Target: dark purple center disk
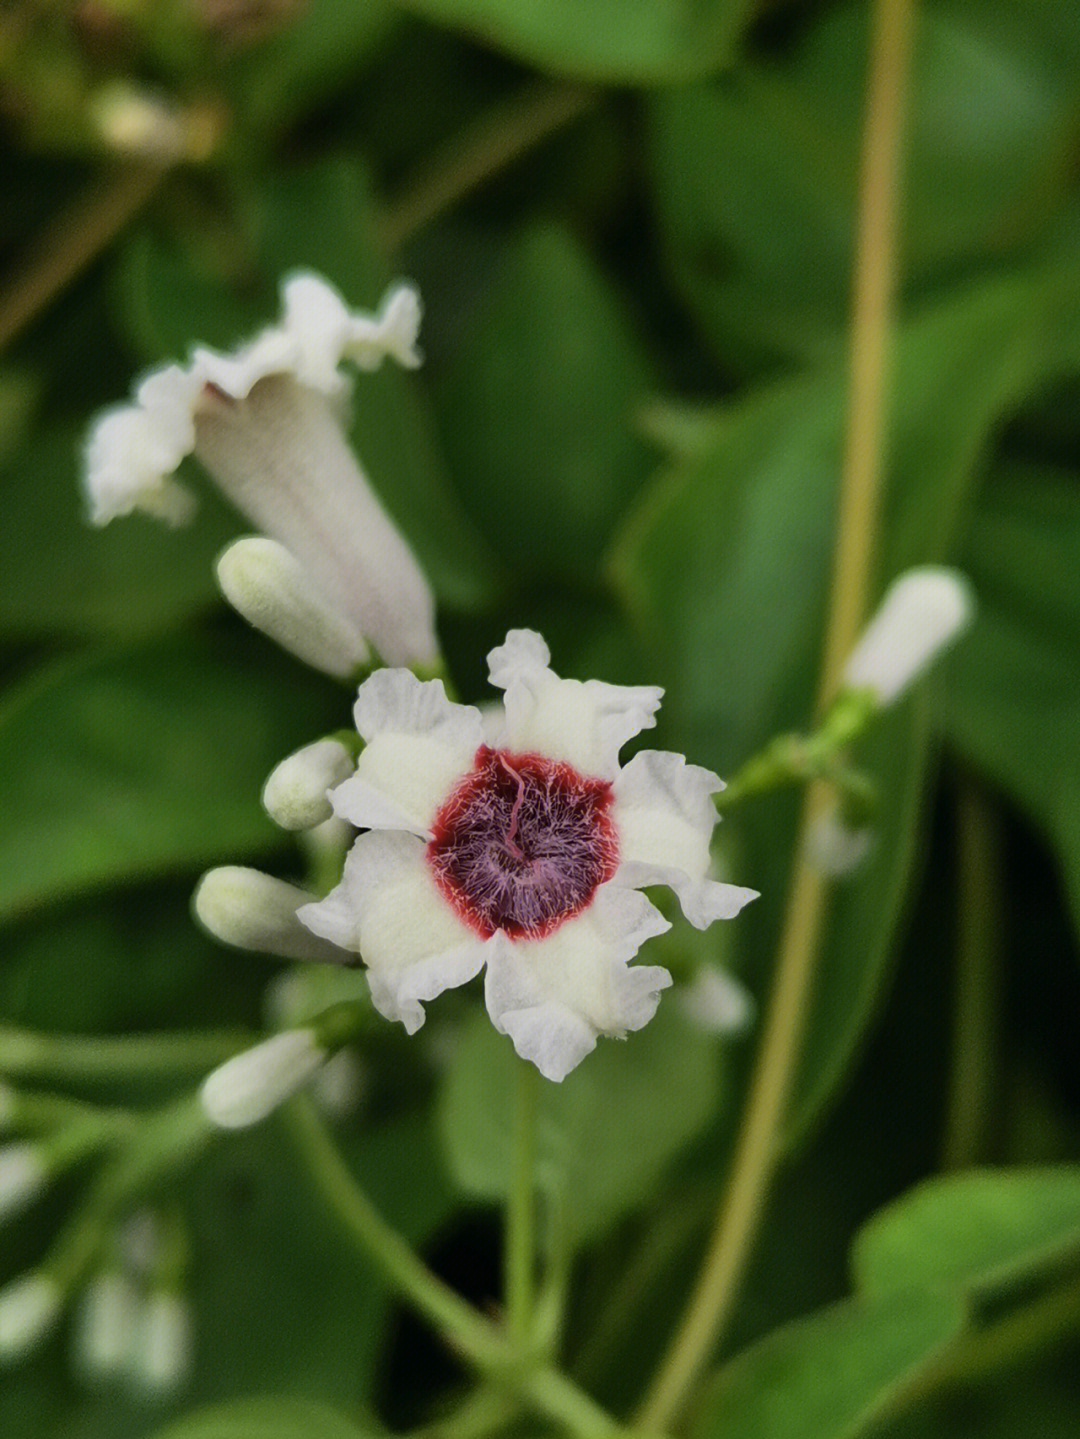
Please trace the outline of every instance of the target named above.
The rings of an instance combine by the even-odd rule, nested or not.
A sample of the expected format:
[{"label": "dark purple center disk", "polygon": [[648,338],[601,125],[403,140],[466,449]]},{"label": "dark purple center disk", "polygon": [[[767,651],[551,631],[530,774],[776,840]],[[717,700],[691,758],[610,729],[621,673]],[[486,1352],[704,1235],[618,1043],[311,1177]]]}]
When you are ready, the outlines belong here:
[{"label": "dark purple center disk", "polygon": [[499,929],[512,938],[541,938],[588,905],[597,887],[612,877],[618,865],[618,838],[609,812],[612,796],[610,782],[582,777],[572,766],[533,754],[515,754],[482,746],[477,752],[473,770],[461,780],[436,814],[426,853],[441,889],[465,923],[485,938]]}]

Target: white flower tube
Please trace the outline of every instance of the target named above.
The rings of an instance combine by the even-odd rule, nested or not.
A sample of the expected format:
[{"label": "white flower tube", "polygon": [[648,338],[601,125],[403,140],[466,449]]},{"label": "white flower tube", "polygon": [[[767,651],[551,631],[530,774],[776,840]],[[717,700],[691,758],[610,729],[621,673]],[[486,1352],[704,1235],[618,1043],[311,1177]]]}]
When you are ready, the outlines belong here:
[{"label": "white flower tube", "polygon": [[127,1368],[133,1353],[139,1304],[138,1293],[130,1278],[118,1270],[99,1272],[87,1285],[78,1311],[75,1333],[76,1360],[81,1370],[91,1379],[105,1379]]},{"label": "white flower tube", "polygon": [[165,1397],[175,1393],[185,1385],[192,1368],[193,1329],[190,1305],[182,1295],[163,1289],[151,1293],[146,1302],[139,1327],[139,1337],[132,1356],[133,1376],[143,1389],[156,1397]]},{"label": "white flower tube", "polygon": [[13,1281],[0,1292],[0,1361],[14,1359],[26,1353],[45,1337],[56,1321],[63,1307],[64,1297],[61,1287],[52,1277],[41,1271],[33,1271]]},{"label": "white flower tube", "polygon": [[970,584],[964,576],[952,569],[927,566],[908,571],[893,583],[849,658],[844,675],[846,688],[871,690],[880,705],[889,705],[933,663],[940,651],[960,634],[973,618],[974,602]]},{"label": "white flower tube", "polygon": [[324,600],[303,568],[282,544],[262,537],[248,537],[232,543],[217,562],[217,578],[225,598],[248,623],[307,664],[335,677],[347,678],[361,668],[370,656],[364,638],[348,619]]},{"label": "white flower tube", "polygon": [[262,796],[264,807],[277,824],[288,830],[308,830],[331,818],[333,813],[327,791],[340,784],[351,775],[355,767],[352,756],[347,748],[337,740],[327,738],[307,745],[278,764],[267,780]]},{"label": "white flower tube", "polygon": [[301,273],[284,284],[284,320],[228,355],[197,347],[187,365],[167,365],[148,376],[138,388],[135,402],[100,417],[88,440],[85,484],[93,523],[102,524],[137,508],[181,524],[190,515],[190,496],[171,478],[184,457],[193,453],[230,500],[263,533],[285,545],[322,598],[368,640],[388,663],[432,668],[438,659],[433,596],[415,557],[369,485],[347,443],[339,415],[341,397],[349,387],[338,366],[349,359],[362,369],[375,369],[387,355],[410,368],[420,362],[415,343],[420,319],[419,298],[409,285],[390,290],[376,316],[350,311],[336,291],[316,276]]},{"label": "white flower tube", "polygon": [[201,1107],[214,1125],[225,1130],[244,1128],[259,1122],[313,1079],[330,1054],[312,1026],[283,1032],[235,1056],[214,1070],[203,1083],[199,1092]]},{"label": "white flower tube", "polygon": [[29,1142],[9,1144],[0,1148],[0,1224],[26,1207],[46,1188],[50,1175],[41,1144]]},{"label": "white flower tube", "polygon": [[350,956],[327,941],[317,938],[296,919],[297,909],[312,899],[312,894],[286,882],[253,869],[236,866],[223,866],[207,872],[200,881],[193,900],[195,914],[209,932],[223,942],[235,947],[299,960],[344,963],[350,962]]}]

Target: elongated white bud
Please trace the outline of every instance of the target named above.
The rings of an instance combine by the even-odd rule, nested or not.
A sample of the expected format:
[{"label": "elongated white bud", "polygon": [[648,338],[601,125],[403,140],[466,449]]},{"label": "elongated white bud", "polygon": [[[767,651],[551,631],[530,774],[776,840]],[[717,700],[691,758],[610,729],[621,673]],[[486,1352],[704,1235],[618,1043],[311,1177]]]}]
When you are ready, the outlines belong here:
[{"label": "elongated white bud", "polygon": [[706,1031],[721,1034],[735,1034],[745,1031],[753,1021],[755,1010],[754,1000],[746,989],[728,973],[709,964],[701,964],[689,984],[678,992],[685,1013],[695,1026]]},{"label": "elongated white bud", "polygon": [[75,1334],[76,1360],[83,1372],[91,1379],[105,1379],[124,1370],[130,1365],[136,1341],[136,1327],[140,1306],[138,1292],[130,1279],[118,1270],[98,1273],[87,1285],[79,1308]]},{"label": "elongated white bud", "polygon": [[45,1273],[35,1271],[18,1278],[0,1291],[0,1362],[20,1357],[46,1336],[63,1309],[64,1295],[58,1283]]},{"label": "elongated white bud", "polygon": [[939,567],[923,567],[905,572],[890,588],[848,660],[844,678],[848,689],[871,689],[881,705],[891,704],[934,661],[940,651],[960,634],[973,618],[974,602],[969,581],[957,571]]},{"label": "elongated white bud", "polygon": [[310,893],[284,881],[256,870],[237,866],[225,866],[206,872],[195,891],[193,905],[197,917],[215,937],[232,946],[299,960],[336,963],[349,962],[352,957],[329,942],[312,934],[296,918],[296,910],[313,899]]},{"label": "elongated white bud", "polygon": [[41,1146],[36,1143],[13,1143],[0,1148],[0,1222],[16,1214],[30,1204],[46,1187],[49,1177],[49,1170]]},{"label": "elongated white bud", "polygon": [[192,1319],[190,1306],[183,1296],[169,1290],[157,1290],[147,1299],[141,1320],[139,1337],[133,1357],[133,1376],[143,1389],[157,1397],[167,1397],[183,1387],[190,1374],[192,1366]]},{"label": "elongated white bud", "polygon": [[265,808],[278,825],[289,830],[307,830],[331,818],[332,810],[327,791],[341,783],[352,774],[355,767],[351,754],[339,741],[327,738],[307,745],[278,764],[267,780],[262,797]]},{"label": "elongated white bud", "polygon": [[341,678],[349,677],[365,664],[370,654],[365,639],[350,621],[321,596],[307,572],[284,545],[262,536],[237,540],[222,554],[217,565],[218,581],[228,602],[253,626],[301,660],[326,673]]},{"label": "elongated white bud", "polygon": [[817,815],[811,823],[807,833],[805,860],[823,874],[836,879],[853,872],[861,865],[871,850],[874,834],[869,826],[853,827],[846,822],[834,807]]},{"label": "elongated white bud", "polygon": [[281,1033],[228,1060],[209,1075],[200,1089],[200,1100],[205,1113],[214,1124],[225,1129],[243,1128],[259,1122],[311,1080],[329,1056],[329,1051],[320,1044],[314,1028],[302,1028]]}]

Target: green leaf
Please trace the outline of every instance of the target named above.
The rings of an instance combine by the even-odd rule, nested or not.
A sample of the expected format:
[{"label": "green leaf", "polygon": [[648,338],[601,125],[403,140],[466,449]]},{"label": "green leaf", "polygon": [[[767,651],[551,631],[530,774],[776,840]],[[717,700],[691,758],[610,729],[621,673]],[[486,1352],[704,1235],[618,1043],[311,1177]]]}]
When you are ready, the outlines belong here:
[{"label": "green leaf", "polygon": [[613,0],[534,0],[525,6],[514,0],[403,0],[407,8],[433,22],[458,28],[543,71],[617,84],[651,84],[682,80],[715,72],[732,59],[735,43],[753,8],[746,0]]},{"label": "green leaf", "polygon": [[186,637],[146,650],[58,661],[9,692],[0,716],[0,782],[6,822],[0,837],[0,917],[8,918],[41,904],[107,884],[145,879],[274,848],[282,838],[260,806],[261,785],[272,766],[295,746],[323,732],[341,716],[336,692],[272,652],[218,636],[211,642]]},{"label": "green leaf", "polygon": [[922,1288],[972,1292],[996,1290],[1037,1274],[1080,1253],[1080,1165],[1010,1170],[979,1170],[927,1181],[875,1214],[859,1232],[851,1256],[858,1289],[875,1296]]},{"label": "green leaf", "polygon": [[1080,597],[1076,582],[1076,559],[1080,542],[1080,487],[1075,478],[1043,468],[1013,466],[996,469],[981,496],[961,558],[973,581],[979,607],[971,630],[943,663],[933,687],[936,716],[951,744],[1020,803],[1052,841],[1061,864],[1074,921],[1080,930],[1080,778],[1075,761],[1077,736],[1080,732]]},{"label": "green leaf", "polygon": [[[669,1000],[647,1027],[622,1043],[605,1040],[560,1085],[541,1080],[537,1126],[538,1173],[566,1221],[571,1243],[581,1245],[646,1201],[673,1160],[706,1125],[718,1105],[718,1052],[715,1040],[691,1029]],[[464,1030],[452,1058],[439,1105],[439,1124],[452,1174],[465,1191],[490,1200],[505,1199],[511,1182],[514,1096],[521,1060],[482,1014]]]},{"label": "green leaf", "polygon": [[633,431],[635,412],[656,382],[649,358],[600,274],[566,230],[547,225],[526,229],[517,239],[504,269],[486,296],[480,314],[447,364],[436,394],[446,452],[469,509],[491,545],[514,571],[592,578],[613,526],[650,471],[653,453]]},{"label": "green leaf", "polygon": [[920,1293],[846,1302],[781,1328],[742,1353],[720,1372],[701,1405],[691,1439],[855,1439],[869,1432],[907,1385],[963,1328],[964,1310],[960,1302],[940,1294]]},{"label": "green leaf", "polygon": [[87,522],[79,472],[85,436],[68,425],[46,424],[18,445],[0,468],[0,481],[11,500],[0,538],[0,567],[5,579],[0,591],[0,636],[23,639],[53,636],[143,638],[178,625],[220,602],[212,566],[217,555],[242,524],[215,496],[208,496],[192,529],[174,530],[138,515],[99,530]]},{"label": "green leaf", "polygon": [[[734,353],[747,365],[780,358],[819,359],[834,352],[847,325],[865,85],[868,12],[861,4],[827,8],[787,56],[746,63],[721,83],[661,91],[650,102],[650,141],[657,200],[672,272],[704,328],[729,365]],[[1076,26],[1023,24],[1024,4],[1012,24],[985,8],[943,3],[922,6],[917,27],[903,196],[903,276],[909,296],[925,292],[930,284],[971,264],[987,264],[1025,251],[1061,212],[1068,193],[1070,140],[1075,104],[1067,32]]]},{"label": "green leaf", "polygon": [[341,1415],[322,1405],[299,1399],[266,1397],[238,1400],[201,1410],[154,1432],[153,1439],[363,1439],[363,1435],[378,1433],[376,1429],[361,1430]]},{"label": "green leaf", "polygon": [[[727,776],[773,734],[809,724],[829,581],[836,483],[841,457],[846,367],[835,365],[792,382],[754,391],[742,402],[701,412],[695,425],[683,410],[666,429],[681,451],[644,494],[611,553],[613,579],[653,650],[653,674],[667,689],[663,720],[668,744]],[[962,290],[899,329],[893,364],[892,435],[878,553],[880,583],[909,566],[948,555],[982,455],[1002,417],[1050,378],[1080,370],[1080,269],[1073,261],[1055,261]],[[803,1132],[844,1074],[884,985],[894,930],[910,875],[924,751],[910,706],[880,722],[859,753],[881,788],[878,842],[871,862],[837,889],[818,967],[821,983],[812,1006],[790,1122],[791,1137]],[[797,812],[792,802],[764,800],[730,817],[746,834],[745,869],[733,878],[761,890],[763,898],[737,923],[740,940],[752,950],[745,971],[754,980],[768,975],[778,941]]]}]

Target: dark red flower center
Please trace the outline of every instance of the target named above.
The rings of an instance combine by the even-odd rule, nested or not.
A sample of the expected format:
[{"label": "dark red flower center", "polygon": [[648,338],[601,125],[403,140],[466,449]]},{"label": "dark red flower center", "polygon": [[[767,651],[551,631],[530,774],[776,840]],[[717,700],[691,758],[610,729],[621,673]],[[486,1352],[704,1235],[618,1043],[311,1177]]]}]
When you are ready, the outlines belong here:
[{"label": "dark red flower center", "polygon": [[612,796],[610,782],[581,776],[572,766],[533,754],[517,754],[480,746],[472,769],[458,784],[435,815],[426,854],[441,889],[462,919],[484,938],[500,929],[512,938],[541,938],[589,904],[597,887],[612,877],[618,865],[618,838],[609,812]]}]

